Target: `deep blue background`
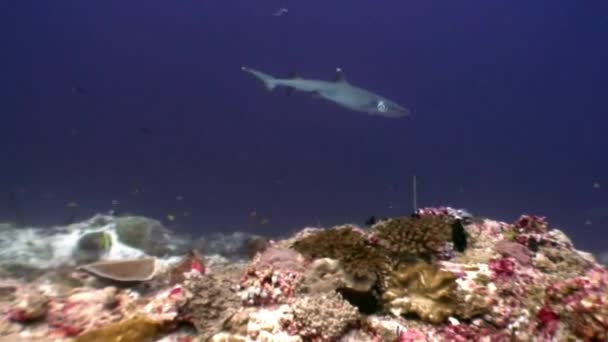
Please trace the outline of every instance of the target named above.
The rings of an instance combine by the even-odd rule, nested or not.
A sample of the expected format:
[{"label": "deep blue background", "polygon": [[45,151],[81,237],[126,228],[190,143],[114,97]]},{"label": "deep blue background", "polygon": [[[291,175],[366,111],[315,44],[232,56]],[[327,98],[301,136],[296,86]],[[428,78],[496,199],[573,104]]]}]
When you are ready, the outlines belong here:
[{"label": "deep blue background", "polygon": [[[523,212],[542,214],[573,237],[579,248],[599,250],[608,247],[608,157],[605,150],[608,145],[608,3],[604,1],[412,1],[394,0],[372,1],[229,1],[191,0],[0,1],[0,192],[16,190],[28,224],[60,224],[74,212],[80,218],[112,209],[111,200],[119,200],[118,210],[163,218],[168,214],[177,216],[173,228],[202,234],[217,231],[245,230],[260,233],[285,233],[306,225],[360,221],[371,215],[403,215],[411,212],[411,178],[418,175],[421,205],[448,205],[467,208],[478,214],[511,221]],[[377,92],[412,109],[414,116],[404,120],[391,120],[348,111],[304,94],[267,93],[259,82],[239,70],[244,64],[281,77],[295,70],[303,77],[333,79],[336,66],[342,67],[352,83]],[[1,206],[0,222],[15,218],[8,206]],[[271,14],[284,5],[290,12],[278,18]],[[84,93],[73,93],[73,86],[83,87]],[[79,208],[65,207],[73,200]],[[255,223],[264,218],[271,220],[266,224]]]}]

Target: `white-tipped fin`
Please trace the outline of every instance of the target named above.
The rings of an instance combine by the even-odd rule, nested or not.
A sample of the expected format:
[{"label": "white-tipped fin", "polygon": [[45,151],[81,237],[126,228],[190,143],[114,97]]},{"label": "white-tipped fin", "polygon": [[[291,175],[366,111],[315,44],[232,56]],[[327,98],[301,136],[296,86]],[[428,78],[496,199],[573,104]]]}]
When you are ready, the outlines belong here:
[{"label": "white-tipped fin", "polygon": [[272,76],[256,70],[243,66],[241,68],[242,71],[250,73],[263,82],[267,89],[270,91],[274,89],[276,85],[276,79]]},{"label": "white-tipped fin", "polygon": [[343,71],[340,67],[337,67],[336,69],[335,82],[347,82],[346,77]]}]

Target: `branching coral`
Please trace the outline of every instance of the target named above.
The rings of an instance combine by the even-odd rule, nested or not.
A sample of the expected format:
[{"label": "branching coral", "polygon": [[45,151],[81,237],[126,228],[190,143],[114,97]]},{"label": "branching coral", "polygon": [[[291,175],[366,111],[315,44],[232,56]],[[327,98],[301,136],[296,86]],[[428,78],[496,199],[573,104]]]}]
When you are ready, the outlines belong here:
[{"label": "branching coral", "polygon": [[408,218],[396,218],[380,222],[373,227],[373,234],[378,238],[380,245],[386,249],[393,260],[399,262],[408,259],[408,257],[422,257],[428,259],[445,252],[446,244],[452,240],[452,233],[454,221],[448,217],[444,216],[428,216],[423,216]]},{"label": "branching coral", "polygon": [[283,324],[290,333],[299,335],[308,340],[321,341],[332,341],[344,334],[349,327],[355,326],[360,316],[358,310],[343,299],[340,294],[335,293],[321,294],[299,298],[291,305],[293,318],[291,319],[283,320]]},{"label": "branching coral", "polygon": [[452,273],[440,270],[436,265],[420,262],[412,265],[402,265],[393,272],[388,280],[387,290],[382,298],[386,306],[393,314],[398,315],[413,313],[423,320],[436,324],[441,323],[450,316],[455,314],[458,308],[458,302],[456,295],[457,286],[455,277]]},{"label": "branching coral", "polygon": [[346,273],[352,276],[356,279],[370,279],[374,281],[385,272],[388,263],[388,259],[377,247],[370,244],[367,236],[363,232],[349,226],[319,231],[311,234],[297,241],[293,244],[293,248],[307,257],[312,259],[325,258],[338,259]]}]

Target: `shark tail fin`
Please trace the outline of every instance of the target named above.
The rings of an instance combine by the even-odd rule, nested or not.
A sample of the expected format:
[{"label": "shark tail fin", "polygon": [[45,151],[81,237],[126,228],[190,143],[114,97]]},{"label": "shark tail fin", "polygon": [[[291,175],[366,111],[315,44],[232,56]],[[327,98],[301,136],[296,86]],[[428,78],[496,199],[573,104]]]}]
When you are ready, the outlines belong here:
[{"label": "shark tail fin", "polygon": [[272,76],[256,70],[246,67],[242,66],[241,69],[243,71],[249,73],[253,75],[257,78],[262,81],[268,90],[271,91],[275,88],[276,84],[276,79]]}]

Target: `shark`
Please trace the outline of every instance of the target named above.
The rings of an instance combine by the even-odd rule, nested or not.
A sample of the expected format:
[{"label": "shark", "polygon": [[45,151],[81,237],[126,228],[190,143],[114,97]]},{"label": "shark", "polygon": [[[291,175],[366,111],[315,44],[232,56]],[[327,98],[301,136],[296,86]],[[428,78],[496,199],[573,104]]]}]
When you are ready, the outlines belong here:
[{"label": "shark", "polygon": [[334,81],[329,81],[310,79],[306,79],[294,76],[289,78],[277,78],[263,72],[245,66],[241,66],[241,70],[254,76],[262,82],[270,92],[277,87],[287,87],[288,91],[296,90],[313,93],[319,97],[351,110],[389,118],[402,118],[411,115],[410,110],[391,100],[365,89],[355,86],[349,82],[341,68],[336,68],[336,76]]}]

